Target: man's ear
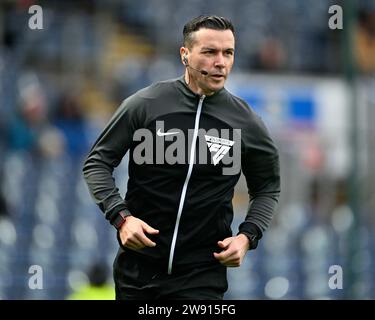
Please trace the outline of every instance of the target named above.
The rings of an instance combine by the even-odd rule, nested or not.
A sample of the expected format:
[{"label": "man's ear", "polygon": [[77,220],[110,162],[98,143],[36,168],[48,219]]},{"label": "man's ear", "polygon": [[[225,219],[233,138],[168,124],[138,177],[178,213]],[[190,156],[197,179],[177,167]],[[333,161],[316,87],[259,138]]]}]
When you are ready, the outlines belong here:
[{"label": "man's ear", "polygon": [[181,47],[180,49],[180,53],[182,62],[185,66],[188,65],[188,49],[184,47]]}]

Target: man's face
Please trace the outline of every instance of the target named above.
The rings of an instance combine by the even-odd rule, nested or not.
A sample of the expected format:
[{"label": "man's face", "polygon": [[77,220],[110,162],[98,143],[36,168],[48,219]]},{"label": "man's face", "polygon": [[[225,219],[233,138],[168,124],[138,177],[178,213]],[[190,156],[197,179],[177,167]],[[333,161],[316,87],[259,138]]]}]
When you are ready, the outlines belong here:
[{"label": "man's face", "polygon": [[203,75],[195,70],[189,69],[189,84],[193,90],[201,94],[209,95],[223,88],[225,82],[232,68],[234,61],[234,49],[235,41],[234,36],[231,30],[216,30],[203,28],[196,31],[193,35],[193,43],[191,48],[181,48],[181,53],[186,54],[190,66],[195,69],[207,71],[209,75]]}]

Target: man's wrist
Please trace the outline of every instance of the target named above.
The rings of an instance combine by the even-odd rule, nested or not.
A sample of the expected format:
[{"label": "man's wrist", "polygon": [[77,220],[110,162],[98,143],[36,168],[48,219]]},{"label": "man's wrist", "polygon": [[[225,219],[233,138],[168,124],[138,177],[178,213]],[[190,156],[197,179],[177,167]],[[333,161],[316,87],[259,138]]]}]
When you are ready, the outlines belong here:
[{"label": "man's wrist", "polygon": [[240,233],[237,236],[237,238],[241,239],[241,242],[242,240],[245,244],[246,242],[247,248],[248,251],[250,247],[250,242],[249,238],[244,234]]},{"label": "man's wrist", "polygon": [[123,209],[118,212],[116,217],[113,219],[112,224],[117,230],[120,230],[121,226],[125,223],[127,217],[132,215],[128,209]]},{"label": "man's wrist", "polygon": [[242,235],[246,236],[249,242],[249,245],[248,250],[252,250],[257,248],[258,244],[258,239],[256,235],[246,232],[241,232],[237,235],[243,234]]}]

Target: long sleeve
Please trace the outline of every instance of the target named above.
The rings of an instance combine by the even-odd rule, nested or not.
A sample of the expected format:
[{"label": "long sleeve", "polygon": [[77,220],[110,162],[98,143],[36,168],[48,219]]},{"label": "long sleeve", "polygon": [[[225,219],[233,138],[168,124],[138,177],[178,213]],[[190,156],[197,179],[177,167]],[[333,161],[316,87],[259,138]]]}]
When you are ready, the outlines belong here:
[{"label": "long sleeve", "polygon": [[279,160],[278,151],[267,130],[262,121],[258,117],[245,134],[244,147],[244,151],[241,162],[243,172],[246,179],[250,199],[248,211],[244,222],[239,227],[239,233],[256,236],[257,240],[261,238],[264,231],[268,228],[273,216],[274,211],[276,207],[280,193],[280,185]]},{"label": "long sleeve", "polygon": [[91,195],[96,203],[103,212],[106,218],[112,223],[117,216],[119,211],[126,209],[126,203],[119,193],[119,189],[116,186],[115,180],[113,176],[113,171],[120,163],[122,159],[131,146],[134,131],[139,128],[142,121],[142,100],[133,95],[124,101],[115,113],[93,146],[83,166],[83,175]]}]

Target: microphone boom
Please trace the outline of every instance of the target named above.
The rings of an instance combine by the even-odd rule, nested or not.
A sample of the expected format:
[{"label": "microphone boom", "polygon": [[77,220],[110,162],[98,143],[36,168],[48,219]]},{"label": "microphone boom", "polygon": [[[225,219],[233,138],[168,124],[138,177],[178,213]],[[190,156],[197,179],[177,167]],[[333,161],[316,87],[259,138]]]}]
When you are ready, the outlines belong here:
[{"label": "microphone boom", "polygon": [[203,75],[207,76],[208,74],[208,72],[204,70],[199,70],[192,67],[188,64],[185,66],[188,67],[198,72],[199,72]]}]

